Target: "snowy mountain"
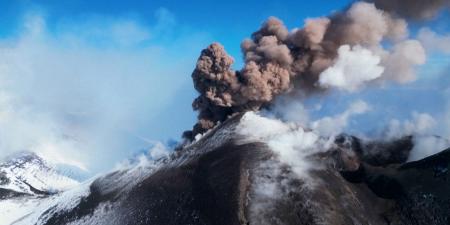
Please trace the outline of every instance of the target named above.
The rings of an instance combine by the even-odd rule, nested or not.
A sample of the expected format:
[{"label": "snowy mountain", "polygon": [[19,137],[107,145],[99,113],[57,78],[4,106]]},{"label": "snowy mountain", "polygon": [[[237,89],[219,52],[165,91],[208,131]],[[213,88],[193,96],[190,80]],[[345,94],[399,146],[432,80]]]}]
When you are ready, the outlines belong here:
[{"label": "snowy mountain", "polygon": [[26,195],[45,195],[66,190],[79,184],[79,182],[64,175],[58,172],[56,169],[43,159],[34,153],[28,152],[21,152],[21,153],[11,156],[2,163],[0,163],[0,189],[7,190]]},{"label": "snowy mountain", "polygon": [[36,211],[38,207],[59,194],[80,185],[80,182],[65,175],[58,168],[36,154],[31,152],[20,152],[4,159],[0,164],[0,225],[12,224],[23,216],[28,215]]}]

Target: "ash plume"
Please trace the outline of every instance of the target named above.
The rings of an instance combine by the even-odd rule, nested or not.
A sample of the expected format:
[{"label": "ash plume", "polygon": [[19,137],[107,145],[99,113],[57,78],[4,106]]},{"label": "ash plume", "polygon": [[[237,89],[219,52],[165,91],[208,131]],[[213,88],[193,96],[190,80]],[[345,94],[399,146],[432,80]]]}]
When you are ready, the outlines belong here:
[{"label": "ash plume", "polygon": [[426,0],[428,1],[420,0],[407,0],[409,1],[401,0],[374,0],[371,2],[374,2],[378,8],[391,12],[404,17],[421,20],[422,19],[430,19],[434,17],[438,12],[444,8],[449,10],[450,6],[450,0]]},{"label": "ash plume", "polygon": [[[409,13],[417,13],[418,18],[428,14],[428,12],[415,12],[411,10],[406,14],[395,11],[394,3],[386,3],[381,0],[373,2],[356,2],[345,11],[336,13],[328,17],[307,19],[303,28],[288,29],[279,18],[271,17],[255,32],[240,44],[245,64],[241,70],[232,70],[233,58],[227,54],[223,46],[218,43],[213,43],[202,51],[192,75],[195,87],[200,95],[193,103],[193,108],[199,112],[198,121],[192,132],[185,133],[185,137],[193,138],[197,134],[204,132],[234,113],[251,110],[257,110],[270,104],[276,96],[288,93],[302,93],[303,97],[318,93],[325,93],[330,89],[338,89],[348,91],[356,91],[367,85],[388,82],[406,83],[415,80],[415,66],[424,64],[426,60],[425,50],[419,41],[410,39],[406,20],[401,17],[410,18]],[[377,8],[378,4],[383,9]]]}]

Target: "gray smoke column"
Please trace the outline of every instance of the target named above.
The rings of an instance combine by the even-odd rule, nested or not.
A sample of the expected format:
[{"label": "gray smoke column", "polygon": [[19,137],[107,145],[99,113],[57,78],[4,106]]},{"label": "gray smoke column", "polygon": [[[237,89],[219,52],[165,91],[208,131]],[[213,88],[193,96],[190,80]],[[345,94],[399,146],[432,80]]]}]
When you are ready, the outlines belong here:
[{"label": "gray smoke column", "polygon": [[[192,132],[188,132],[184,135],[190,138],[211,128],[234,113],[251,110],[257,110],[270,104],[275,97],[281,94],[299,92],[305,97],[315,93],[326,93],[328,89],[339,89],[349,91],[355,91],[369,84],[377,84],[389,81],[404,83],[415,79],[414,67],[425,63],[425,52],[420,42],[408,38],[407,21],[399,16],[404,15],[408,16],[414,11],[408,11],[408,15],[396,11],[395,7],[381,0],[374,3],[356,2],[344,12],[339,12],[327,17],[307,19],[303,28],[296,28],[289,31],[282,21],[271,16],[259,29],[241,43],[241,47],[245,63],[243,68],[236,71],[232,69],[233,58],[227,54],[223,46],[218,43],[213,43],[202,51],[192,76],[195,88],[200,95],[193,103],[193,108],[199,112],[198,121]],[[420,11],[417,17],[422,17],[428,13]],[[382,5],[387,11],[379,9],[374,5]]]}]

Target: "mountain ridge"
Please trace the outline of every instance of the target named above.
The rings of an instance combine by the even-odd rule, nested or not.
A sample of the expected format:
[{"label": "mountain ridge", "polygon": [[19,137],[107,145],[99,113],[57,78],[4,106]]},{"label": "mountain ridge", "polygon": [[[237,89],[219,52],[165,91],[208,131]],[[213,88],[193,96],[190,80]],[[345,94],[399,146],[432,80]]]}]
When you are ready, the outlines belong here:
[{"label": "mountain ridge", "polygon": [[[243,123],[265,121],[251,120],[243,113],[230,118],[183,148],[178,149],[169,156],[158,160],[138,163],[89,180],[70,190],[43,198],[32,211],[12,224],[58,225],[63,224],[121,224],[165,224],[231,225],[264,224],[329,224],[333,225],[350,224],[442,224],[448,223],[450,206],[446,202],[450,200],[443,190],[450,188],[450,175],[448,171],[450,163],[449,150],[416,162],[405,162],[413,145],[410,136],[399,140],[369,143],[354,136],[344,135],[334,139],[329,148],[311,152],[303,158],[294,159],[316,165],[308,169],[306,174],[298,174],[294,166],[281,160],[278,152],[274,150],[271,141],[278,137],[269,135],[267,139],[245,137],[241,131]],[[288,126],[286,132],[308,132],[302,129]],[[399,154],[394,161],[385,160],[385,155]],[[279,132],[275,123],[270,132]]]}]

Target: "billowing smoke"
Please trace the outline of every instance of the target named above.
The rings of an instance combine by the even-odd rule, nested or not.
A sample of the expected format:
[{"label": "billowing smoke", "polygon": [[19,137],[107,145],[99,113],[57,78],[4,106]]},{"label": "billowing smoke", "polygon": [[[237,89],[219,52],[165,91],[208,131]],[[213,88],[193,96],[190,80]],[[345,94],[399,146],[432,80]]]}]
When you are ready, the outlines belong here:
[{"label": "billowing smoke", "polygon": [[[376,1],[368,2],[356,2],[345,11],[326,17],[306,20],[303,28],[288,29],[281,20],[271,17],[250,38],[243,41],[241,47],[245,64],[241,70],[233,70],[233,59],[220,44],[215,43],[203,50],[192,75],[195,87],[201,95],[193,102],[194,109],[199,111],[198,122],[191,133],[186,133],[192,137],[213,127],[234,113],[264,108],[261,114],[250,112],[243,115],[237,128],[238,134],[243,136],[243,142],[262,141],[273,151],[275,157],[257,167],[255,176],[250,216],[261,219],[277,200],[292,198],[289,192],[289,184],[284,179],[289,176],[299,177],[305,181],[307,188],[314,187],[315,181],[308,176],[313,169],[320,169],[323,163],[315,161],[310,156],[337,146],[337,135],[352,131],[352,126],[357,125],[359,129],[385,124],[381,117],[392,118],[393,112],[405,117],[405,113],[399,113],[399,108],[407,108],[413,105],[421,107],[420,100],[405,102],[390,99],[404,93],[400,84],[416,81],[416,66],[426,64],[425,50],[445,49],[448,40],[429,30],[419,31],[419,40],[411,39],[406,19],[427,19],[432,17],[445,2],[432,0],[429,6],[417,1],[403,2],[404,7],[397,1]],[[417,160],[447,148],[450,144],[449,140],[428,134],[436,131],[437,121],[433,116],[422,111],[413,113],[410,120],[391,119],[387,127],[381,130],[382,136],[377,136],[378,130],[358,133],[361,143],[372,138],[392,140],[403,139],[406,135],[409,144],[411,139],[414,146],[408,150],[408,160]],[[371,100],[370,104],[362,100],[353,101],[345,109],[331,116],[317,113],[322,106],[310,102],[322,98],[332,99],[328,103],[338,110],[340,103],[350,100],[339,95],[344,92],[350,96],[364,88],[379,85],[387,86],[394,83],[390,93],[381,93],[387,89],[377,92],[375,98],[362,94],[358,97],[365,97]],[[378,109],[384,115],[358,121],[354,117],[366,117]],[[423,92],[415,96],[409,92],[408,99],[425,96]],[[362,149],[372,154],[385,149]],[[287,165],[292,174],[282,172],[288,170],[279,165]],[[356,157],[354,151],[348,151],[349,158]],[[390,108],[389,101],[400,106]],[[351,147],[351,142],[349,137],[346,143]],[[258,221],[259,224],[269,224],[264,221]],[[385,158],[395,158],[388,154]],[[357,167],[357,163],[350,166]]]},{"label": "billowing smoke", "polygon": [[424,46],[428,51],[435,52],[441,52],[446,54],[450,54],[450,35],[445,35],[443,36],[439,35],[430,29],[428,28],[423,28],[419,30],[418,39],[422,42]]},{"label": "billowing smoke", "polygon": [[378,8],[409,18],[414,19],[430,19],[434,17],[442,8],[446,8],[448,10],[450,7],[450,0],[426,0],[428,1],[420,0],[410,0],[406,1],[402,0],[374,0],[371,2],[374,2]]},{"label": "billowing smoke", "polygon": [[[404,83],[415,80],[415,66],[424,64],[426,60],[425,51],[419,41],[410,39],[406,20],[399,16],[409,16],[414,10],[398,14],[395,6],[381,1],[376,1],[375,3],[357,2],[346,10],[327,17],[306,20],[304,28],[296,28],[290,31],[279,18],[271,17],[248,39],[244,40],[241,45],[245,64],[241,70],[232,70],[233,60],[219,43],[213,43],[202,51],[192,76],[196,90],[201,94],[193,103],[194,109],[199,111],[198,122],[195,126],[193,132],[186,132],[185,136],[192,137],[209,129],[233,113],[259,109],[270,104],[277,95],[288,93],[299,93],[303,96],[325,92],[329,89],[338,89],[348,91],[354,91],[368,85],[390,82]],[[429,14],[433,7],[425,12],[417,12],[419,18]],[[387,11],[380,10],[374,5],[382,5]]]}]

